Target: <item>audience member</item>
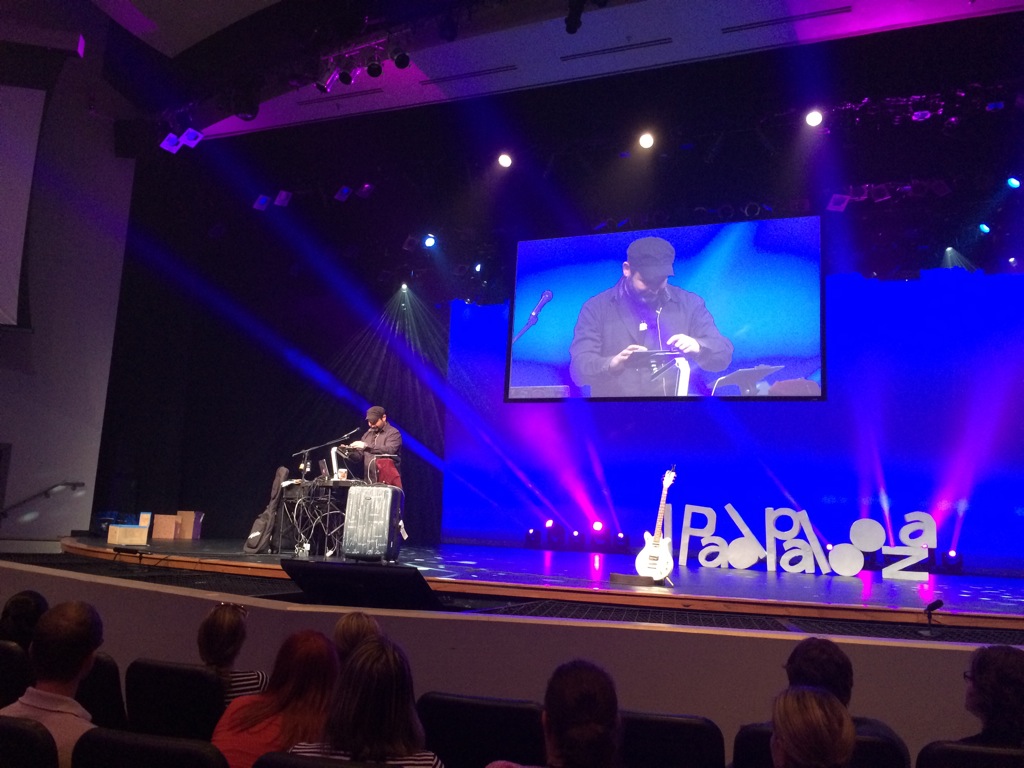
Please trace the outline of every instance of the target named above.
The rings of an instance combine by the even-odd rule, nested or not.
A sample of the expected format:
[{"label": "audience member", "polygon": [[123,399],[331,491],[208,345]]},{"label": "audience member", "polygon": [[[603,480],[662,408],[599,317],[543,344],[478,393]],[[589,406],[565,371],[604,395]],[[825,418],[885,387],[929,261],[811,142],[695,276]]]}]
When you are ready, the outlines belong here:
[{"label": "audience member", "polygon": [[291,635],[284,642],[278,652],[266,691],[260,694],[243,696],[232,701],[216,726],[212,739],[213,744],[222,752],[231,768],[251,768],[256,759],[268,752],[286,750],[297,743],[315,740],[323,733],[328,704],[338,676],[339,664],[336,651],[330,640],[320,632],[305,630]]},{"label": "audience member", "polygon": [[[821,688],[833,694],[848,709],[852,697],[853,683],[853,671],[852,662],[844,651],[834,642],[825,638],[809,637],[798,643],[793,649],[784,666],[789,686],[812,687]],[[893,744],[902,755],[904,765],[909,768],[911,764],[909,751],[903,739],[886,723],[872,718],[862,717],[852,717],[856,735],[883,739]]]},{"label": "audience member", "polygon": [[261,670],[239,671],[232,668],[246,638],[245,620],[248,612],[244,605],[222,603],[209,611],[199,628],[197,638],[198,649],[203,663],[214,670],[223,680],[226,705],[240,696],[262,692],[267,687],[267,674]]},{"label": "audience member", "polygon": [[772,720],[771,752],[773,768],[844,768],[852,757],[855,740],[854,724],[845,705],[832,692],[819,688],[795,686],[784,689],[776,698],[773,705]]},{"label": "audience member", "polygon": [[74,698],[79,683],[91,669],[97,650],[103,642],[103,624],[95,608],[82,602],[65,602],[57,605],[43,614],[36,625],[29,651],[37,681],[18,701],[0,710],[0,715],[28,718],[40,722],[52,735],[56,743],[61,768],[70,768],[73,749],[81,735],[93,727],[90,715]]},{"label": "audience member", "polygon": [[354,611],[345,614],[336,622],[333,632],[333,641],[336,648],[339,660],[343,665],[354,648],[365,638],[371,636],[378,636],[383,634],[377,621],[372,617],[362,612]]},{"label": "audience member", "polygon": [[15,642],[27,651],[31,641],[34,628],[39,619],[49,608],[46,598],[38,592],[31,590],[24,590],[13,595],[7,600],[0,615],[0,640]]},{"label": "audience member", "polygon": [[[586,660],[574,660],[559,666],[549,679],[545,695],[542,721],[545,738],[546,763],[549,768],[612,768],[619,763],[620,729],[616,689],[613,680],[605,670]],[[498,761],[490,764],[487,768],[521,768],[515,764],[504,761]]]},{"label": "audience member", "polygon": [[971,657],[969,672],[963,673],[967,684],[965,695],[965,710],[981,719],[982,729],[979,733],[961,740],[964,743],[979,745],[1003,747],[1024,747],[1024,650],[1005,645],[976,648]]},{"label": "audience member", "polygon": [[295,745],[290,751],[302,755],[324,756],[349,761],[374,762],[411,768],[444,768],[438,756],[424,749],[424,732],[416,711],[413,680],[408,661],[403,650],[384,635],[367,637],[352,651],[342,670],[331,703],[324,734],[320,742]]}]

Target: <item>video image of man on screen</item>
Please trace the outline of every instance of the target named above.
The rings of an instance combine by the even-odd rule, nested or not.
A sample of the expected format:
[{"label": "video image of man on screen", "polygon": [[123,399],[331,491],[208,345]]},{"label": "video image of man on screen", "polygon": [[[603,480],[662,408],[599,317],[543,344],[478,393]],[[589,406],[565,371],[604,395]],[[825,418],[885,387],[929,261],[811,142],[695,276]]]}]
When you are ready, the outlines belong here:
[{"label": "video image of man on screen", "polygon": [[733,344],[719,330],[703,299],[698,295],[668,283],[668,278],[674,275],[675,250],[671,243],[661,237],[642,237],[629,244],[620,280],[612,287],[586,300],[579,314],[570,347],[570,374],[576,386],[589,386],[591,397],[667,397],[688,395],[686,384],[690,364],[712,373],[723,370],[732,362]]}]

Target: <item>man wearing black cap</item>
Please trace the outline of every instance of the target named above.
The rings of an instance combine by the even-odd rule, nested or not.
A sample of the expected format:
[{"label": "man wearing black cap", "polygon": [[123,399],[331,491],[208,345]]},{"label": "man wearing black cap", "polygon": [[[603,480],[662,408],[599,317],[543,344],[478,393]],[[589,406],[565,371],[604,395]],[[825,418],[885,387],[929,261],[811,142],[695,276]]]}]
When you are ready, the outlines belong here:
[{"label": "man wearing black cap", "polygon": [[401,433],[388,423],[385,409],[380,406],[371,406],[365,414],[370,429],[359,440],[355,441],[349,446],[353,451],[352,456],[363,461],[365,477],[369,482],[380,482],[402,489],[402,483],[399,468],[402,443]]},{"label": "man wearing black cap", "polygon": [[[669,242],[660,237],[643,237],[632,242],[627,249],[627,259],[622,265],[622,278],[615,286],[589,299],[581,308],[570,349],[570,371],[575,384],[589,387],[593,397],[652,397],[682,395],[677,384],[680,373],[672,363],[671,352],[708,371],[721,371],[731,363],[733,344],[721,334],[700,296],[667,283],[667,278],[674,274],[675,250]],[[652,373],[665,365],[665,360],[657,360],[652,366],[649,355],[637,355],[651,350],[665,351],[669,368],[652,379]]]}]

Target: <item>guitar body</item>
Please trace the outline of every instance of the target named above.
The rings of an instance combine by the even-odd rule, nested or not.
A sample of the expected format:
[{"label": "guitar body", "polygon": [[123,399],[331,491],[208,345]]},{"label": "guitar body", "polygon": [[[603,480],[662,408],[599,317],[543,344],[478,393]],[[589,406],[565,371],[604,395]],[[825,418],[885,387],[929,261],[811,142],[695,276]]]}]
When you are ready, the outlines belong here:
[{"label": "guitar body", "polygon": [[671,573],[674,567],[671,542],[668,537],[660,537],[657,541],[652,533],[644,532],[645,544],[636,557],[635,565],[638,575],[647,576],[657,581],[662,581]]}]

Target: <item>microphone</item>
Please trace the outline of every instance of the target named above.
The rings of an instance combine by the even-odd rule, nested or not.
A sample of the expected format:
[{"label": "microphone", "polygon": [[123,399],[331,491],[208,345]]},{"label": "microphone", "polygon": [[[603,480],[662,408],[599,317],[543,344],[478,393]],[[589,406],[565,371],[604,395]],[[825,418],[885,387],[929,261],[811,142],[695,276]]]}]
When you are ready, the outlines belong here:
[{"label": "microphone", "polygon": [[545,305],[552,300],[553,294],[551,290],[544,290],[537,304],[529,316],[525,324],[512,340],[513,345],[530,327],[537,323],[539,314]]},{"label": "microphone", "polygon": [[357,433],[360,429],[360,427],[356,427],[337,440],[340,442]]},{"label": "microphone", "polygon": [[553,299],[553,293],[549,290],[543,291],[539,300],[533,311],[531,313],[531,317],[534,318],[538,316],[545,305]]},{"label": "microphone", "polygon": [[924,637],[931,638],[938,637],[941,633],[941,629],[933,627],[932,618],[933,612],[943,607],[944,603],[942,599],[937,599],[926,606],[924,609],[927,619],[927,628],[918,630],[918,634]]}]

